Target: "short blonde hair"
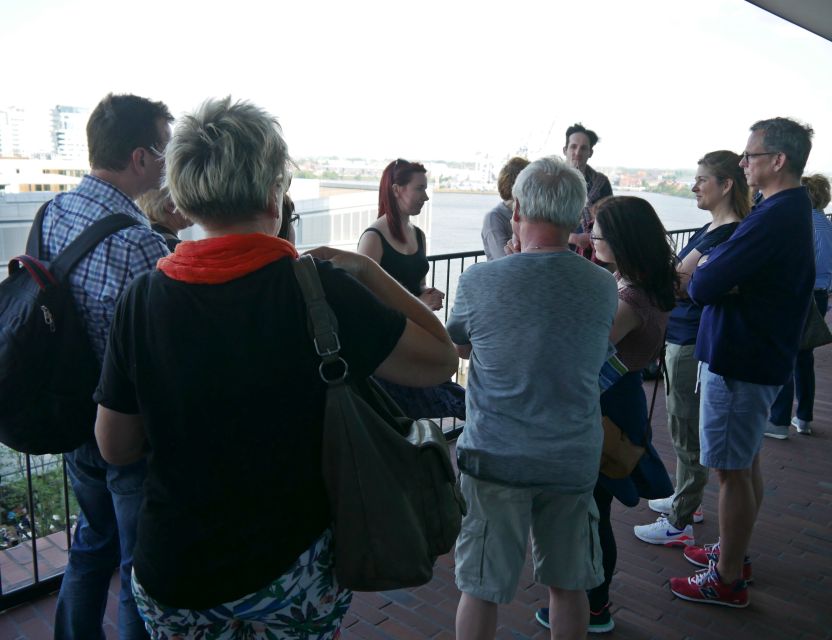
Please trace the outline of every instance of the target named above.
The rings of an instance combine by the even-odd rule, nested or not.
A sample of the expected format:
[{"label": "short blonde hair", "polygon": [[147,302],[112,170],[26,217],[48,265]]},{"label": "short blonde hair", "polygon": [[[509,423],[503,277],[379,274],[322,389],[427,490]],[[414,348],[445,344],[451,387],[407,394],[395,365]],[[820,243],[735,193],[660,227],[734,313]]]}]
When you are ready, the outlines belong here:
[{"label": "short blonde hair", "polygon": [[253,104],[245,101],[232,102],[230,97],[207,100],[195,113],[185,116],[177,125],[166,151],[166,183],[178,209],[196,221],[226,224],[249,220],[259,211],[267,210],[270,203],[278,203],[288,183],[288,149],[277,119]]},{"label": "short blonde hair", "polygon": [[136,201],[137,206],[143,211],[151,223],[160,224],[165,224],[167,212],[166,205],[172,203],[169,191],[167,187],[163,187],[159,189],[152,189],[139,196]]}]

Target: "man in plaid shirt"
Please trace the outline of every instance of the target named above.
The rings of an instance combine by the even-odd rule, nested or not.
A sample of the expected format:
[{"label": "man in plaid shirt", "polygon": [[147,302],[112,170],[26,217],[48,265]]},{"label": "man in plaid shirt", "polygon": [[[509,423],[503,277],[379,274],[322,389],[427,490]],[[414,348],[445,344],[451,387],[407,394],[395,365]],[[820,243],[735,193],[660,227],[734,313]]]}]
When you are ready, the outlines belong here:
[{"label": "man in plaid shirt", "polygon": [[[68,279],[94,351],[101,363],[118,296],[135,276],[154,268],[158,259],[169,253],[163,239],[151,230],[148,220],[132,200],[148,190],[159,187],[164,169],[164,149],[170,137],[171,114],[165,104],[136,96],[108,94],[93,111],[87,126],[91,170],[74,191],[58,195],[46,210],[41,233],[47,261],[52,259],[93,222],[111,214],[126,213],[138,222],[108,237],[78,263]],[[110,579],[115,568],[120,566],[119,638],[123,639],[148,638],[132,597],[130,578],[138,512],[143,498],[144,460],[127,466],[108,465],[100,456],[90,424],[90,441],[64,456],[72,485],[81,510],[58,600],[55,625],[55,638],[103,638],[102,625]]]}]

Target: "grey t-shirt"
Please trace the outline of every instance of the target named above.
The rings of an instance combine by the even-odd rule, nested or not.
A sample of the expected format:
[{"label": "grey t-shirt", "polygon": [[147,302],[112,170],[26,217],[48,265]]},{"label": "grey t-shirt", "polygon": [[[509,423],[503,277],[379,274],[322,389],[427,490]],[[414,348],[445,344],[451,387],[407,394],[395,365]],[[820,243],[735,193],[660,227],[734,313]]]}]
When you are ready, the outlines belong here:
[{"label": "grey t-shirt", "polygon": [[505,256],[504,247],[512,235],[511,221],[512,211],[504,202],[501,202],[486,214],[484,218],[481,234],[484,249],[486,256],[489,261],[501,258]]},{"label": "grey t-shirt", "polygon": [[461,276],[447,328],[456,345],[472,344],[466,401],[467,417],[465,428],[456,446],[460,469],[477,478],[517,486],[538,486],[562,493],[579,493],[591,490],[597,480],[602,442],[598,375],[607,355],[608,337],[617,306],[616,282],[610,273],[573,252],[514,254],[500,260],[472,265]]}]

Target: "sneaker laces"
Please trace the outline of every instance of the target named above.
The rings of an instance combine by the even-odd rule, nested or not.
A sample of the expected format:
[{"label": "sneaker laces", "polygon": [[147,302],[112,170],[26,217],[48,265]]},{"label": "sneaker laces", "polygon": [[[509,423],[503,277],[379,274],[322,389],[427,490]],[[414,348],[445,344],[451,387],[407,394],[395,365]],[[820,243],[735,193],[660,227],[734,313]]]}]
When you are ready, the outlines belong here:
[{"label": "sneaker laces", "polygon": [[717,571],[715,563],[711,560],[708,567],[695,572],[694,575],[688,578],[688,583],[692,585],[701,586],[716,579],[718,583],[721,581]]}]

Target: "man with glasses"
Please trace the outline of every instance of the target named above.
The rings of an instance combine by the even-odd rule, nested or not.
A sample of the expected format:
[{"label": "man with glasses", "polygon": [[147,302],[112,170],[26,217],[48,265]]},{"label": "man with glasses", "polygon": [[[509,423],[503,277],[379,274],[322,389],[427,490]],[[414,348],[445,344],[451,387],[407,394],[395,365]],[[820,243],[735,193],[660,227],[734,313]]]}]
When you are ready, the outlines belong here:
[{"label": "man with glasses", "polygon": [[[107,216],[121,212],[136,219],[136,224],[111,235],[79,262],[68,278],[95,355],[102,361],[117,298],[134,277],[155,267],[157,260],[169,253],[161,236],[153,232],[146,217],[133,200],[150,189],[159,188],[164,170],[164,149],[170,137],[171,114],[165,104],[132,95],[109,95],[98,104],[86,125],[91,169],[75,190],[56,196],[45,211],[42,232],[46,260],[51,260],[91,224]],[[130,581],[138,511],[143,498],[144,460],[127,466],[108,465],[100,456],[90,424],[90,441],[64,456],[80,512],[57,604],[55,627],[55,639],[103,638],[102,624],[110,581],[115,567],[120,567],[121,586],[118,628],[121,640],[148,637],[133,600]]]},{"label": "man with glasses", "polygon": [[771,404],[793,369],[814,283],[813,233],[810,200],[800,181],[811,147],[812,128],[783,117],[755,122],[740,162],[750,187],[758,189],[764,197],[738,226],[732,237],[702,259],[689,284],[689,298],[704,307],[694,353],[700,362],[701,406],[700,416],[701,464],[716,470],[720,484],[719,511],[719,542],[710,545],[685,547],[683,556],[693,564],[704,568],[691,577],[670,579],[673,594],[687,600],[742,608],[749,604],[747,582],[751,577],[751,564],[746,553],[764,492],[759,454]]}]

